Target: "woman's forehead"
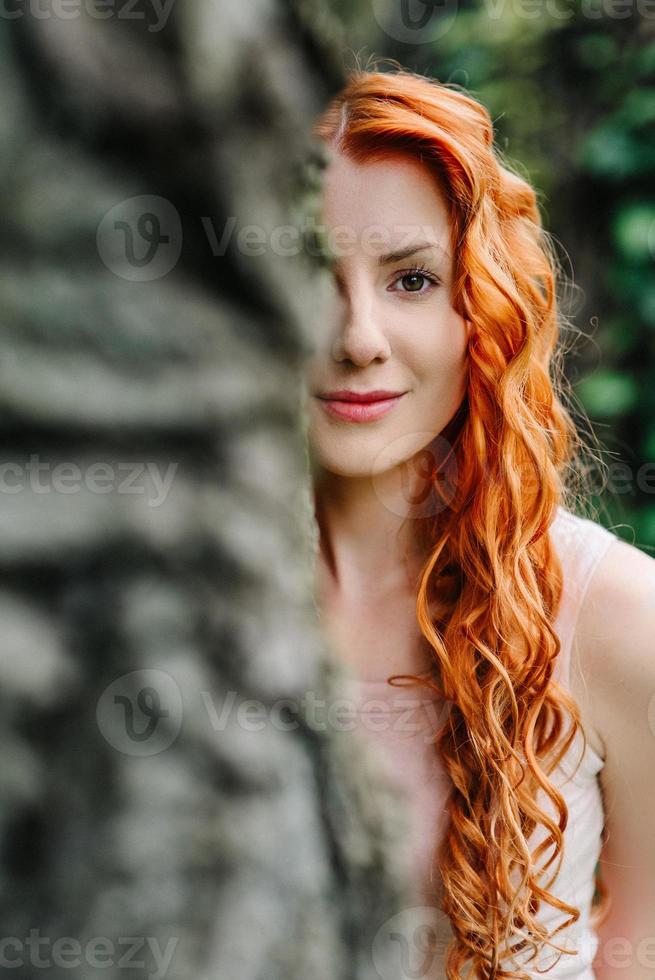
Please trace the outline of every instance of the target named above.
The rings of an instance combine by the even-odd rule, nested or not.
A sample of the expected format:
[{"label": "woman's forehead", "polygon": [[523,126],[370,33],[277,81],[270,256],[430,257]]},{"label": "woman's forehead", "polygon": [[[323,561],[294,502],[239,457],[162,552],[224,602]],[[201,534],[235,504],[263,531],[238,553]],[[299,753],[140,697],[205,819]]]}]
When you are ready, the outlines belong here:
[{"label": "woman's forehead", "polygon": [[381,256],[429,240],[447,256],[450,252],[450,217],[448,205],[433,174],[426,165],[417,160],[393,154],[386,159],[360,163],[339,154],[332,161],[326,172],[323,188],[322,219],[329,228],[342,228],[344,237],[349,233],[365,243],[370,239],[369,250],[376,238],[380,240],[376,254]]}]

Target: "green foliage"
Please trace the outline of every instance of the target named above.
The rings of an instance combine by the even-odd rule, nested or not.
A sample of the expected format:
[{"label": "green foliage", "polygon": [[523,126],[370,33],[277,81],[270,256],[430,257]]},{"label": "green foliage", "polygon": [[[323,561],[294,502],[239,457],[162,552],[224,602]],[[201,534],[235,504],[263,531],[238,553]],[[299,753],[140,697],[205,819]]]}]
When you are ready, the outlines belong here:
[{"label": "green foliage", "polygon": [[613,371],[602,371],[589,376],[582,380],[576,387],[576,394],[580,397],[588,412],[593,416],[599,416],[612,418],[620,417],[634,408],[638,401],[638,390],[635,381],[628,375]]}]

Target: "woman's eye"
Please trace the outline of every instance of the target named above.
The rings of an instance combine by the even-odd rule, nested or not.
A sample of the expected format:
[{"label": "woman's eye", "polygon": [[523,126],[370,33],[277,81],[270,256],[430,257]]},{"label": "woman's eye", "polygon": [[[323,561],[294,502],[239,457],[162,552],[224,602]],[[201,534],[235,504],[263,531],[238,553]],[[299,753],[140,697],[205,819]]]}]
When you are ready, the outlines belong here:
[{"label": "woman's eye", "polygon": [[[415,293],[421,295],[427,293],[431,287],[439,284],[438,278],[428,270],[422,267],[417,267],[404,271],[398,275],[394,281],[394,285],[402,282],[403,288],[399,290],[391,290],[409,293]],[[426,288],[422,288],[426,283],[428,284]]]}]

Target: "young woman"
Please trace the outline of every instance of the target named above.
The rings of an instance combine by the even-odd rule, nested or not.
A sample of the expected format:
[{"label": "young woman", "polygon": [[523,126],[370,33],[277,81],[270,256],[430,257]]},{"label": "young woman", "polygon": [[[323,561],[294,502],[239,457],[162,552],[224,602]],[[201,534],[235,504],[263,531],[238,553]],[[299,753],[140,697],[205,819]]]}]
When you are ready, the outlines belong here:
[{"label": "young woman", "polygon": [[[530,185],[500,160],[488,111],[460,89],[397,68],[393,71],[355,71],[316,125],[328,154],[320,204],[335,284],[334,300],[304,377],[317,528],[317,603],[326,633],[351,670],[353,690],[390,708],[385,724],[370,727],[412,802],[418,897],[439,910],[438,938],[443,956],[425,977],[532,977],[594,979],[653,980],[655,960],[655,560],[579,512],[578,461],[585,447],[567,410],[558,336],[564,318],[558,303],[559,266]],[[403,677],[421,685],[424,723],[400,726],[390,722],[409,689],[392,685]]]}]

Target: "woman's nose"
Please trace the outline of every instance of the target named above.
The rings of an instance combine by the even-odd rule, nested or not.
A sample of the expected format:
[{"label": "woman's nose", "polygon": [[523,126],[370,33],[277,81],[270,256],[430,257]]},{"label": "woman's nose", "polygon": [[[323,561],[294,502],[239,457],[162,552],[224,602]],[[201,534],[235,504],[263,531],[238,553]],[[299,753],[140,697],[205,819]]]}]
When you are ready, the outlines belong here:
[{"label": "woman's nose", "polygon": [[339,290],[339,310],[337,318],[337,327],[332,350],[332,357],[338,361],[348,360],[359,366],[364,366],[374,359],[388,359],[390,352],[389,343],[385,332],[379,303],[372,289],[364,288],[360,285],[356,290],[347,291],[344,287]]}]

